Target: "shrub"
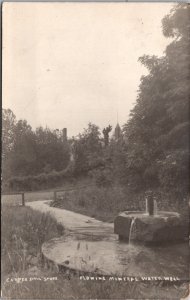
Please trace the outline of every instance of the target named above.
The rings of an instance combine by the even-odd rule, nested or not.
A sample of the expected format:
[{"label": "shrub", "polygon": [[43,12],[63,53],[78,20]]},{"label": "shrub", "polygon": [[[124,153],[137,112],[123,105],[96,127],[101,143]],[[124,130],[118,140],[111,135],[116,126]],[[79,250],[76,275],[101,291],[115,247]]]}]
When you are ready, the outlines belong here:
[{"label": "shrub", "polygon": [[110,169],[101,168],[101,169],[91,171],[90,174],[93,179],[95,183],[98,187],[108,187],[112,185],[114,180],[113,175],[113,174]]},{"label": "shrub", "polygon": [[63,183],[64,180],[70,180],[72,172],[69,168],[66,169],[59,172],[53,170],[52,172],[48,173],[42,173],[37,175],[31,176],[13,177],[8,180],[4,186],[5,188],[6,186],[6,190],[17,191],[27,191],[36,190],[55,187]]}]

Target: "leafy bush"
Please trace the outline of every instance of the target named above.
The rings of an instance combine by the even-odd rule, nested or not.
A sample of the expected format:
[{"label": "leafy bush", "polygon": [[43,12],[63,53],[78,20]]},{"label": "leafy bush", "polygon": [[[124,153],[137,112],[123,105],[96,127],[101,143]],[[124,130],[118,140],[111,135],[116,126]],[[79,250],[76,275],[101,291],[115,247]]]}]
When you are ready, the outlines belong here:
[{"label": "leafy bush", "polygon": [[101,168],[97,170],[94,170],[89,173],[90,175],[93,179],[95,183],[98,187],[106,187],[111,186],[112,183],[113,185],[114,178],[113,174],[110,169],[106,168]]},{"label": "leafy bush", "polygon": [[71,170],[68,168],[59,172],[53,170],[52,172],[48,173],[43,173],[33,176],[13,177],[9,179],[6,183],[6,190],[17,191],[29,191],[55,187],[61,184],[65,181],[71,179],[71,174],[72,174]]}]

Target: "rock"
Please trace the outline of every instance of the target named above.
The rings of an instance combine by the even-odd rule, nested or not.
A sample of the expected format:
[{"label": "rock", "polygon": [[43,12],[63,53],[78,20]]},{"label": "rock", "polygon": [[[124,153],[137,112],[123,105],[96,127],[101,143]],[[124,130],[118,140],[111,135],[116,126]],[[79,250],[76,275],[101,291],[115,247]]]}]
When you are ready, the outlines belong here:
[{"label": "rock", "polygon": [[125,239],[129,240],[129,236],[131,224],[132,219],[134,219],[133,227],[131,231],[131,235],[130,240],[137,241],[147,243],[155,243],[175,241],[184,240],[188,235],[188,225],[182,219],[178,213],[161,212],[157,215],[153,216],[149,216],[140,212],[124,212],[115,218],[114,225],[114,232],[118,234],[121,239]]},{"label": "rock", "polygon": [[182,223],[179,217],[173,217],[169,217],[164,219],[163,217],[150,217],[150,219],[143,219],[137,218],[135,224],[134,237],[133,234],[131,239],[134,239],[138,241],[153,242],[165,242],[183,240],[185,239],[185,231],[187,231],[187,229]]}]

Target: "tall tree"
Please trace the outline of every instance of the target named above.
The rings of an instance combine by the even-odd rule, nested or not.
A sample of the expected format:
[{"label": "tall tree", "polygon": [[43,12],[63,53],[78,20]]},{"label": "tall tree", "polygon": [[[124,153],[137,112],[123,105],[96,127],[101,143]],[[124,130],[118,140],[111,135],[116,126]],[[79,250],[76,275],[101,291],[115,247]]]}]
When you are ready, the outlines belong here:
[{"label": "tall tree", "polygon": [[14,132],[16,124],[16,118],[13,112],[9,109],[3,109],[2,112],[2,170],[3,180],[10,176],[11,171],[10,166],[10,155],[14,145]]},{"label": "tall tree", "polygon": [[53,131],[48,128],[44,128],[40,127],[36,129],[35,135],[37,147],[36,149],[37,161],[37,169],[38,173],[43,172],[49,172],[53,170],[59,171],[62,170],[67,167],[70,157],[70,150],[67,141],[63,140],[63,139],[59,130],[53,130]]},{"label": "tall tree", "polygon": [[167,48],[163,57],[149,56],[145,55],[138,60],[149,70],[149,75],[141,77],[141,81],[136,105],[132,111],[129,122],[124,126],[124,130],[128,145],[127,161],[126,166],[128,181],[129,185],[142,188],[142,187],[149,188],[161,187],[170,191],[177,191],[182,195],[186,194],[188,190],[188,175],[189,145],[188,141],[189,131],[189,118],[188,114],[190,94],[190,37],[189,33],[190,19],[190,6],[187,4],[179,4],[172,9],[171,13],[163,19],[163,34],[167,37],[173,38],[173,40]]},{"label": "tall tree", "polygon": [[15,126],[14,131],[14,144],[11,155],[11,167],[12,175],[18,176],[29,175],[35,174],[36,158],[36,146],[35,135],[31,127],[27,122],[26,120],[19,120]]},{"label": "tall tree", "polygon": [[89,123],[87,129],[84,129],[84,132],[77,137],[79,138],[75,140],[74,145],[74,153],[75,169],[75,173],[78,174],[86,174],[89,170],[99,166],[101,163],[101,154],[102,148],[100,136],[100,132],[99,127],[91,123]]},{"label": "tall tree", "polygon": [[16,117],[13,112],[9,109],[3,109],[2,112],[2,158],[5,159],[10,151],[12,150],[14,142],[14,131],[16,123]]},{"label": "tall tree", "polygon": [[111,125],[107,126],[106,128],[104,128],[102,132],[103,132],[104,138],[104,143],[106,147],[108,146],[109,142],[109,133],[111,132],[112,128],[112,126]]}]

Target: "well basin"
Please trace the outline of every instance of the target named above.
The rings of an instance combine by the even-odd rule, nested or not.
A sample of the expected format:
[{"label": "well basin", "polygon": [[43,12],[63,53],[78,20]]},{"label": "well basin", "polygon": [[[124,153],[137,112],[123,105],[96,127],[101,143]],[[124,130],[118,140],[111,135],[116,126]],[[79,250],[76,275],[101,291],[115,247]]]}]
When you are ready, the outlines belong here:
[{"label": "well basin", "polygon": [[149,216],[148,214],[138,211],[124,211],[115,218],[114,223],[114,233],[118,234],[120,239],[129,240],[129,234],[130,236],[130,241],[134,241],[147,243],[174,242],[181,241],[188,237],[188,225],[184,222],[179,214],[175,212],[165,212],[161,211],[157,214],[153,216]]}]

